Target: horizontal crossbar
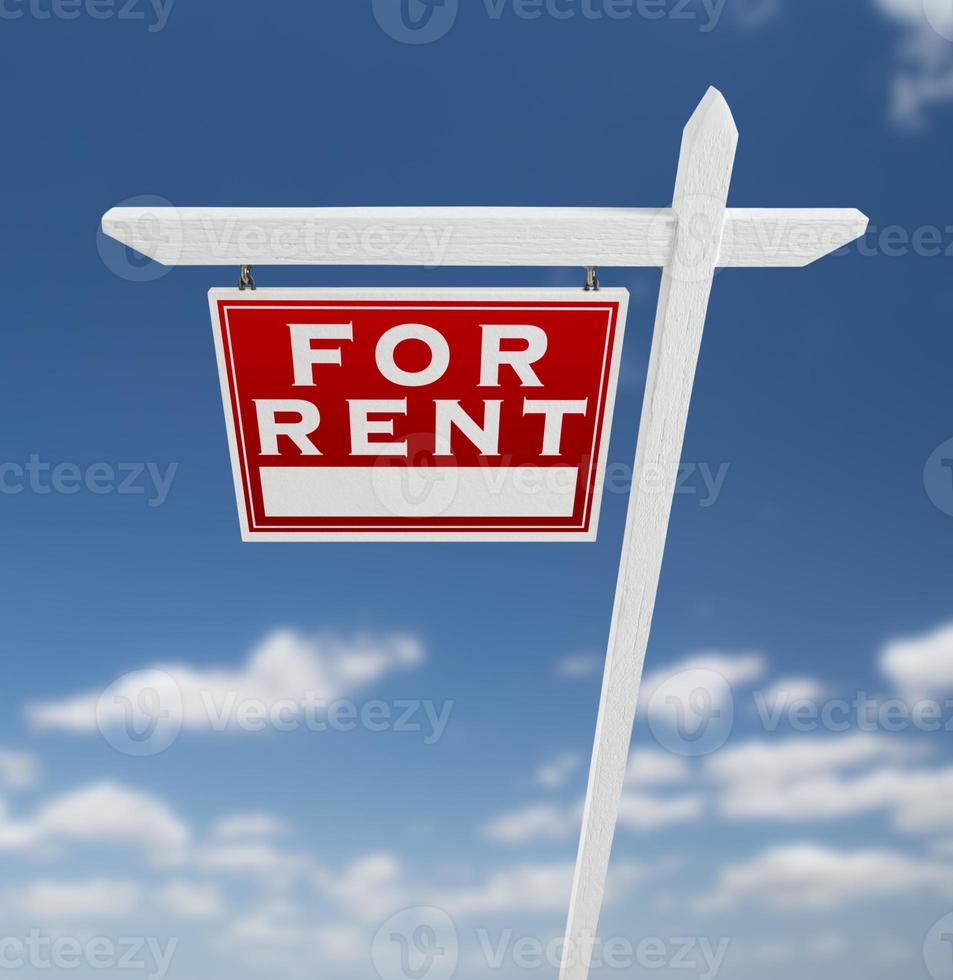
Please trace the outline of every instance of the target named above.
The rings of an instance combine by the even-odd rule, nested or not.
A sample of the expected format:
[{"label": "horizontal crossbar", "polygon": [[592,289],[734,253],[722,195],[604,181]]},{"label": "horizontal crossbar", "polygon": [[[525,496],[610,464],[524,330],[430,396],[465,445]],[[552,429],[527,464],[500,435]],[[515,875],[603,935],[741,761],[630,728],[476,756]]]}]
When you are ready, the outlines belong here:
[{"label": "horizontal crossbar", "polygon": [[[111,209],[101,220],[105,234],[164,265],[223,265],[557,266],[662,267],[669,260],[675,236],[676,216],[674,209],[612,208],[215,208],[121,207]],[[735,209],[727,209],[718,267],[802,267],[863,236],[869,221],[856,209]],[[707,236],[716,237],[718,230],[701,227],[680,238],[680,245],[697,240],[700,252]]]}]

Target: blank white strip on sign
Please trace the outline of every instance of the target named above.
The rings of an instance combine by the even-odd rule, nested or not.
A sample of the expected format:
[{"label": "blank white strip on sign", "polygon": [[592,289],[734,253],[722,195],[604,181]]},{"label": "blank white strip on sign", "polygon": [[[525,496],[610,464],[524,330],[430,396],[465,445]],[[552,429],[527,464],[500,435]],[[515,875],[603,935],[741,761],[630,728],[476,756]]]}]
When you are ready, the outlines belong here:
[{"label": "blank white strip on sign", "polygon": [[273,518],[309,518],[330,517],[353,518],[477,518],[571,518],[575,504],[578,469],[573,467],[424,467],[378,466],[374,467],[303,468],[264,467],[260,470],[266,517]]}]

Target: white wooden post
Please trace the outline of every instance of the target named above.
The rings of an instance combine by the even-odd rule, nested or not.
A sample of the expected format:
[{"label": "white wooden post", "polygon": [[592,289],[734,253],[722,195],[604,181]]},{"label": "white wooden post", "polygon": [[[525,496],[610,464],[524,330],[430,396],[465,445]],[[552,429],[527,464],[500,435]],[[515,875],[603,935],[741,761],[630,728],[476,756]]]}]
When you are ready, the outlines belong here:
[{"label": "white wooden post", "polygon": [[[738,135],[729,107],[718,90],[710,89],[684,129],[672,206],[678,218],[672,250],[664,269],[643,406],[624,541],[566,935],[560,980],[586,980],[599,920],[616,822],[627,766],[632,731],[696,369],[710,293],[721,244],[727,198]],[[648,466],[665,475],[664,491],[641,492],[638,479]]]}]

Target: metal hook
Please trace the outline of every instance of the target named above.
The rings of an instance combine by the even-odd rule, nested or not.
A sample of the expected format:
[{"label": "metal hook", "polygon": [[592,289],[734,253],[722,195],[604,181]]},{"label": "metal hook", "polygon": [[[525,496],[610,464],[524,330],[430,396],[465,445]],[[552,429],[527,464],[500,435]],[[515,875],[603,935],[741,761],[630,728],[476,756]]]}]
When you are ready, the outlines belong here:
[{"label": "metal hook", "polygon": [[241,265],[238,288],[241,292],[248,288],[252,290],[256,290],[257,286],[252,274],[252,265]]},{"label": "metal hook", "polygon": [[597,267],[591,266],[586,268],[586,278],[584,287],[584,291],[600,291],[600,283],[598,277],[598,271]]}]

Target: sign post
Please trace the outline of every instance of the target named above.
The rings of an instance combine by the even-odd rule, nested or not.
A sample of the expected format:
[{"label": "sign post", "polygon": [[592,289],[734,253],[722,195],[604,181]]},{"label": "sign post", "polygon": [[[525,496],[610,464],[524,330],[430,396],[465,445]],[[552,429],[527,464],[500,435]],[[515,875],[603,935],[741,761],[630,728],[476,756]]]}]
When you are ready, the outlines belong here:
[{"label": "sign post", "polygon": [[[331,208],[327,209],[115,208],[103,216],[103,232],[165,265],[247,265],[260,264],[397,265],[655,266],[663,271],[594,746],[559,980],[586,980],[599,920],[695,373],[714,274],[718,267],[804,266],[862,236],[868,219],[856,209],[728,209],[726,204],[738,135],[728,105],[718,90],[710,89],[684,129],[672,207],[659,209]],[[248,442],[236,432],[243,415],[238,374],[229,372],[223,314],[212,295],[225,391],[234,464]],[[246,536],[254,534],[254,503],[264,506],[261,474],[241,473],[242,465],[235,465],[240,508],[247,507]],[[538,512],[527,515],[497,514],[508,525],[502,536],[539,539]],[[358,425],[386,440],[393,431],[387,424],[403,417],[400,405],[389,413],[358,413]],[[481,535],[458,524],[452,528],[399,527],[394,537],[430,533],[452,541]],[[561,519],[575,521],[584,495],[583,456],[579,454],[571,517],[565,499]],[[572,453],[601,428],[605,415],[587,413],[584,427],[575,431]],[[640,493],[638,475],[648,469],[665,475],[664,493]],[[300,473],[278,478],[292,486],[277,509],[300,510],[301,495],[294,490]],[[586,536],[595,531],[593,523],[563,527],[559,533]],[[556,385],[556,399],[568,403],[589,398]],[[486,413],[469,432],[478,442],[487,433]],[[294,513],[300,536],[314,539],[313,526],[301,531],[302,513]],[[579,390],[597,393],[592,377]],[[302,425],[300,403],[289,416]],[[530,398],[524,390],[512,390],[509,397]],[[358,508],[358,522],[375,518]],[[611,409],[611,394],[607,394],[600,410]],[[602,436],[593,464],[606,449]],[[391,390],[386,401],[402,402]],[[603,292],[610,305],[618,296]]]},{"label": "sign post", "polygon": [[[663,274],[644,399],[616,594],[564,949],[560,980],[586,980],[603,900],[609,860],[626,770],[632,731],[704,325],[723,232],[725,210],[738,136],[728,105],[718,92],[710,90],[685,128],[675,184],[673,207],[678,219],[673,247]],[[639,477],[647,468],[664,476],[664,488],[658,493],[638,493]]]}]

